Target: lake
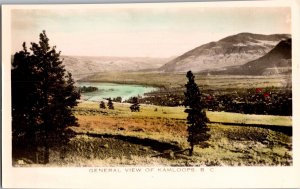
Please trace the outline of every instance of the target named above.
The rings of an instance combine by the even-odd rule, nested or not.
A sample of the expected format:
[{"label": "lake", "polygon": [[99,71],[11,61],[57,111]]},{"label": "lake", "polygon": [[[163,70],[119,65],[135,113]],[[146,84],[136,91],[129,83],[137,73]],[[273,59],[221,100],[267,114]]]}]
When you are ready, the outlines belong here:
[{"label": "lake", "polygon": [[91,86],[96,87],[99,89],[97,91],[85,93],[81,93],[81,97],[83,100],[94,101],[100,101],[104,99],[105,98],[111,98],[122,97],[122,101],[129,99],[131,97],[138,96],[138,95],[142,96],[146,93],[154,91],[158,89],[158,88],[146,86],[139,85],[123,84],[110,83],[94,82],[78,82],[77,86],[78,85],[82,87],[84,86],[88,87]]}]

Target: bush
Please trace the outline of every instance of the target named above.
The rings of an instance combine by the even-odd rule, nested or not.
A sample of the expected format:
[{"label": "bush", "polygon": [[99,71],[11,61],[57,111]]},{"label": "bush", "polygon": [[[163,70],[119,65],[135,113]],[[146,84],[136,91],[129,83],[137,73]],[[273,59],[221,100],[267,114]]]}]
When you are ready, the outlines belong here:
[{"label": "bush", "polygon": [[114,106],[112,101],[111,98],[106,99],[108,100],[108,104],[107,105],[109,109],[114,109]]},{"label": "bush", "polygon": [[140,110],[140,106],[138,100],[138,98],[137,97],[133,97],[132,100],[132,105],[130,107],[131,112],[139,112]]},{"label": "bush", "polygon": [[122,102],[122,98],[120,97],[116,97],[115,99],[114,97],[112,101],[116,102],[120,102],[121,103]]},{"label": "bush", "polygon": [[100,109],[106,109],[106,105],[105,105],[104,101],[101,101],[99,105]]},{"label": "bush", "polygon": [[81,93],[93,92],[98,90],[98,88],[97,87],[87,86],[89,87],[84,86],[82,87],[80,87],[79,90]]}]

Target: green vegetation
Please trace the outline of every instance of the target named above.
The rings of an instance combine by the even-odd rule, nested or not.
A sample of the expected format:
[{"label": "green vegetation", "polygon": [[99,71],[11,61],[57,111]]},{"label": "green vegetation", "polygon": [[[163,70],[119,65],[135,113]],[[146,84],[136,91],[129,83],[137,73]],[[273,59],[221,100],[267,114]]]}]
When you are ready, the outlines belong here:
[{"label": "green vegetation", "polygon": [[81,93],[85,93],[97,91],[99,89],[97,87],[87,86],[89,87],[84,86],[82,87],[80,87],[79,90]]}]

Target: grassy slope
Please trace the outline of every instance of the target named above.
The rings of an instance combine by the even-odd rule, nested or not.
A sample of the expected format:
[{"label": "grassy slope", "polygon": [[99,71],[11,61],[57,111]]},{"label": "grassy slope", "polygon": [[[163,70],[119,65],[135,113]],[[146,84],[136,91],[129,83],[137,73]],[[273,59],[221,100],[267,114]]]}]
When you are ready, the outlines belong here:
[{"label": "grassy slope", "polygon": [[171,142],[178,142],[185,146],[186,127],[185,122],[186,115],[183,113],[183,108],[181,107],[174,108],[170,107],[164,107],[149,105],[141,105],[141,112],[131,112],[129,108],[130,104],[120,103],[114,103],[115,109],[113,110],[102,110],[98,108],[98,103],[90,102],[85,102],[78,105],[76,109],[77,116],[79,120],[80,127],[74,129],[78,132],[88,132],[99,133],[120,134],[130,136],[136,136],[142,138],[152,138],[160,141]]},{"label": "grassy slope", "polygon": [[[87,131],[91,132],[130,135],[137,135],[140,137],[150,137],[160,140],[166,139],[169,135],[172,139],[175,134],[175,138],[182,137],[186,137],[186,113],[184,113],[184,107],[171,107],[148,105],[141,105],[141,112],[131,112],[129,108],[130,104],[124,103],[114,103],[115,110],[103,109],[99,109],[98,103],[85,101],[79,104],[75,110],[81,126],[75,129],[79,132]],[[212,112],[208,111],[207,115],[211,123],[228,123],[239,124],[247,126],[252,124],[278,126],[282,126],[291,127],[292,121],[290,116],[255,115],[248,115],[236,113],[220,112]],[[139,133],[134,131],[139,130]]]},{"label": "grassy slope", "polygon": [[212,122],[228,123],[243,124],[263,125],[278,126],[283,126],[290,127],[292,124],[292,117],[290,116],[280,116],[266,115],[242,114],[238,113],[220,112],[207,112],[207,116],[210,120]]},{"label": "grassy slope", "polygon": [[[259,127],[237,126],[224,125],[220,123],[209,123],[211,137],[205,147],[196,145],[194,156],[187,156],[185,152],[172,154],[173,152],[162,147],[168,144],[176,146],[180,149],[187,149],[189,146],[186,140],[187,132],[186,119],[186,115],[183,111],[185,107],[164,107],[149,105],[141,105],[141,112],[130,112],[129,108],[129,104],[114,103],[115,110],[99,109],[98,103],[92,102],[81,102],[75,110],[75,114],[78,119],[80,126],[71,128],[78,133],[81,133],[71,140],[66,150],[62,155],[60,147],[51,150],[50,157],[50,163],[45,166],[103,166],[150,165],[173,165],[179,166],[193,165],[202,166],[222,165],[229,166],[288,165],[292,165],[292,137],[282,133]],[[290,125],[291,121],[289,117],[276,116],[263,116],[236,114],[221,112],[208,112],[207,114],[210,120],[217,122],[254,123],[260,123],[286,125]],[[15,160],[15,166],[27,166],[22,164],[23,160]],[[91,137],[92,133],[99,137]],[[155,143],[146,142],[149,139]],[[34,165],[30,164],[30,166],[42,166],[40,165]],[[271,122],[266,120],[274,120]]]},{"label": "grassy slope", "polygon": [[[238,127],[229,125],[225,125],[216,122],[222,122],[240,124],[257,124],[291,126],[291,117],[247,115],[227,113],[223,112],[207,112],[208,117],[213,123],[208,124],[211,135],[207,148],[195,147],[195,153],[193,157],[189,157],[182,153],[176,154],[172,156],[169,152],[162,156],[152,156],[162,152],[154,151],[155,146],[149,146],[144,143],[138,144],[133,144],[118,140],[102,138],[92,138],[84,135],[74,138],[71,142],[70,153],[64,162],[58,161],[54,164],[62,163],[64,165],[104,166],[119,165],[192,165],[292,165],[292,137],[282,133],[263,128],[243,126]],[[141,105],[141,112],[129,112],[129,104],[121,104],[115,103],[115,110],[100,110],[97,103],[87,102],[82,102],[75,110],[80,126],[74,130],[81,133],[92,133],[101,135],[106,134],[134,137],[142,140],[149,138],[160,142],[164,142],[178,146],[183,149],[190,147],[186,140],[187,133],[186,118],[184,111],[184,107],[166,107],[147,105]],[[244,88],[286,87],[290,82],[290,76],[271,76],[267,77],[259,76],[252,77],[242,76],[206,76],[196,75],[195,79],[197,83],[202,89],[225,90],[246,89]],[[107,73],[97,74],[84,79],[87,81],[124,83],[131,84],[138,84],[170,88],[179,88],[183,89],[186,82],[185,74],[128,72],[126,73]],[[108,148],[99,147],[99,144],[108,146]],[[78,148],[78,143],[81,144]]]},{"label": "grassy slope", "polygon": [[[162,118],[178,119],[185,120],[187,115],[183,112],[185,108],[183,106],[179,107],[172,107],[162,106],[148,105],[142,104],[140,112],[130,112],[129,109],[130,104],[124,103],[114,103],[115,109],[113,110],[102,110],[110,114],[114,117],[139,118],[145,118],[143,117],[152,118],[159,118],[164,119]],[[292,125],[292,116],[284,116],[262,115],[246,114],[223,112],[215,112],[207,111],[207,116],[211,122],[227,123],[248,124],[268,125],[277,126],[286,126],[288,127]],[[100,111],[98,103],[93,102],[89,102],[85,101],[87,102],[80,103],[76,109],[77,111],[92,110]]]},{"label": "grassy slope", "polygon": [[[183,154],[177,154],[174,156],[165,156],[151,157],[159,152],[144,144],[121,144],[115,145],[120,141],[108,141],[103,143],[103,138],[98,139],[90,138],[84,135],[73,138],[73,145],[81,144],[82,151],[78,151],[78,146],[74,147],[72,153],[77,155],[68,156],[63,165],[108,165],[205,165],[291,165],[292,161],[291,146],[291,137],[284,134],[263,128],[243,126],[239,127],[215,123],[207,125],[211,128],[211,138],[208,142],[208,148],[202,148],[196,145],[194,157],[189,157]],[[79,104],[75,111],[80,123],[80,127],[72,129],[80,133],[97,133],[101,135],[106,134],[118,135],[136,137],[142,139],[150,138],[161,142],[165,142],[179,146],[182,150],[188,148],[185,119],[186,115],[183,113],[184,107],[179,107],[173,108],[148,105],[141,105],[141,112],[129,112],[129,104],[121,104],[115,103],[115,110],[100,110],[97,103],[89,102],[84,102]],[[244,118],[248,116],[240,114],[231,114],[231,120],[224,120],[229,117],[229,113],[219,112],[208,112],[209,119],[217,121],[234,121],[248,123],[257,122],[271,124],[269,121],[265,121],[263,116],[259,116],[251,115],[249,120]],[[272,124],[290,125],[290,117],[279,117],[273,116],[277,118]],[[95,145],[101,143],[113,146],[105,151]],[[274,120],[271,116],[267,116],[267,120]],[[100,140],[96,144],[95,140]],[[112,155],[105,156],[107,153]]]}]

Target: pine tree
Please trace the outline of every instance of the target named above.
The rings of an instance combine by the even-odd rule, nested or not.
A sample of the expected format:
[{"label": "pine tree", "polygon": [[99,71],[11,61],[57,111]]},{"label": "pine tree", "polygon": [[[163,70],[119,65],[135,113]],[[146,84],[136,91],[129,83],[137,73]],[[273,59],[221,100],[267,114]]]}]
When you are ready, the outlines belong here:
[{"label": "pine tree", "polygon": [[108,98],[108,104],[107,105],[109,109],[114,109],[114,106],[111,98]]},{"label": "pine tree", "polygon": [[189,153],[191,155],[193,154],[194,146],[202,142],[209,140],[210,136],[209,132],[209,128],[207,127],[206,123],[208,120],[205,113],[200,101],[201,99],[201,94],[199,89],[197,85],[194,80],[194,76],[192,72],[188,71],[186,75],[188,79],[188,81],[186,85],[185,99],[184,104],[186,108],[184,112],[188,113],[187,119],[188,129],[188,143],[189,141],[191,147]]},{"label": "pine tree", "polygon": [[101,101],[99,107],[102,109],[106,109],[106,105],[105,105],[104,101]]},{"label": "pine tree", "polygon": [[140,110],[140,106],[138,100],[138,98],[137,97],[133,97],[132,100],[132,105],[130,107],[131,111],[134,112],[139,112]]},{"label": "pine tree", "polygon": [[48,38],[44,30],[40,35],[39,43],[31,43],[30,53],[23,42],[23,50],[15,54],[12,63],[12,124],[13,140],[18,140],[22,135],[26,139],[35,139],[31,142],[39,144],[42,140],[45,151],[44,156],[44,163],[49,163],[49,148],[54,144],[66,142],[69,136],[66,131],[68,126],[73,126],[77,125],[77,121],[72,112],[72,108],[77,105],[80,95],[74,85],[74,81],[71,74],[66,71],[60,58],[60,52],[56,52],[56,47],[50,47]]},{"label": "pine tree", "polygon": [[30,60],[31,59],[30,54],[27,50],[26,44],[23,42],[23,50],[15,54],[13,58],[12,67],[11,79],[12,95],[12,130],[13,138],[16,138],[18,136],[22,136],[25,134],[29,135],[33,138],[35,132],[38,128],[37,120],[39,116],[39,113],[36,107],[38,105],[36,101],[38,97],[38,91],[36,87],[38,82],[38,78],[35,72],[35,68],[33,64]]}]

